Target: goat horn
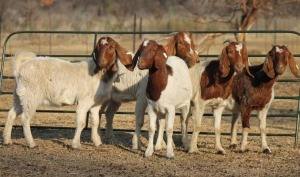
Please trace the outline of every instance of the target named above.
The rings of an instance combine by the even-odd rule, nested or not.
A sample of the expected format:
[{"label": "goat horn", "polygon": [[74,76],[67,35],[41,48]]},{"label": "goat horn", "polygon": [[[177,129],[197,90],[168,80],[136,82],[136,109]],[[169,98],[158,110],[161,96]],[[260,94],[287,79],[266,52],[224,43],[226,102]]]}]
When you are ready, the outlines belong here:
[{"label": "goat horn", "polygon": [[223,44],[227,42],[230,43],[233,41],[229,39],[226,39],[223,43]]},{"label": "goat horn", "polygon": [[277,45],[275,44],[270,45],[273,47],[274,47]]},{"label": "goat horn", "polygon": [[286,44],[282,45],[288,48],[288,45]]}]

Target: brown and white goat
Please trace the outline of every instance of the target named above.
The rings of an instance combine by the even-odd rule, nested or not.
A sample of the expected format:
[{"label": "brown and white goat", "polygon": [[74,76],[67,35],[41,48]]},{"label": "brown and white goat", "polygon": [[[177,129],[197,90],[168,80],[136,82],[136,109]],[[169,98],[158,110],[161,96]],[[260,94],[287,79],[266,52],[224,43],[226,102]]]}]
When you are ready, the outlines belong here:
[{"label": "brown and white goat", "polygon": [[197,140],[201,125],[202,119],[206,106],[212,107],[213,111],[213,115],[215,120],[214,124],[215,132],[215,147],[218,152],[225,154],[225,150],[222,148],[220,140],[221,133],[220,130],[221,118],[224,108],[230,107],[231,103],[229,99],[231,95],[231,92],[234,75],[235,72],[238,73],[242,72],[245,67],[250,76],[251,75],[248,70],[249,66],[247,48],[243,43],[226,40],[225,42],[229,42],[229,44],[223,48],[221,55],[219,56],[219,60],[205,61],[197,64],[193,67],[189,69],[193,87],[192,108],[192,118],[194,122],[193,131],[189,149],[189,153],[197,152]]},{"label": "brown and white goat", "polygon": [[[106,108],[105,115],[107,124],[106,125],[106,133],[108,138],[110,142],[115,142],[113,130],[113,121],[114,115],[117,111],[123,102],[136,101],[135,112],[135,132],[132,139],[132,149],[139,149],[141,146],[140,133],[144,123],[144,116],[147,105],[146,93],[146,88],[148,80],[148,71],[136,68],[133,72],[128,71],[123,65],[119,65],[119,72],[117,80],[113,83],[112,87],[111,98],[107,104],[101,107],[100,115]],[[166,44],[165,48],[168,48],[169,52],[169,55],[174,55],[179,57],[184,60],[192,66],[198,59],[198,52],[196,51],[194,43],[191,34],[187,32],[180,32],[176,33],[172,33],[170,41]],[[162,149],[161,144],[156,143],[155,150]],[[165,147],[165,143],[163,143],[163,147]]]},{"label": "brown and white goat", "polygon": [[192,86],[188,68],[184,61],[180,58],[175,56],[167,56],[163,46],[159,45],[153,40],[145,40],[140,46],[133,59],[134,66],[138,62],[139,69],[149,69],[149,76],[147,84],[146,93],[148,104],[149,128],[149,137],[148,146],[145,152],[145,156],[147,157],[152,155],[154,151],[153,142],[154,140],[155,126],[157,118],[166,119],[167,145],[166,152],[166,156],[170,158],[174,157],[172,136],[173,132],[173,127],[175,116],[175,110],[179,108],[182,114],[181,119],[183,139],[184,145],[187,150],[188,146],[187,125],[187,119],[190,108],[190,101],[192,93]]},{"label": "brown and white goat", "polygon": [[[274,45],[268,53],[266,58],[263,64],[249,67],[250,72],[255,76],[253,77],[249,76],[249,73],[243,72],[235,76],[233,83],[232,94],[236,104],[239,109],[241,113],[241,116],[243,131],[240,149],[243,153],[246,149],[248,132],[250,127],[249,121],[252,110],[258,110],[257,116],[259,120],[261,137],[262,149],[264,153],[271,153],[271,151],[267,144],[266,137],[266,119],[268,111],[274,98],[274,86],[279,75],[283,74],[286,68],[287,64],[289,64],[290,69],[294,76],[300,78],[299,69],[292,54],[286,46]],[[231,147],[236,147],[236,125],[238,116],[233,116],[231,132]]]},{"label": "brown and white goat", "polygon": [[183,59],[187,64],[189,68],[193,67],[199,60],[198,53],[195,47],[194,43],[192,39],[192,34],[188,32],[176,32],[178,33],[174,33],[172,38],[170,40],[164,47],[166,51],[166,53],[170,56],[177,56]]}]

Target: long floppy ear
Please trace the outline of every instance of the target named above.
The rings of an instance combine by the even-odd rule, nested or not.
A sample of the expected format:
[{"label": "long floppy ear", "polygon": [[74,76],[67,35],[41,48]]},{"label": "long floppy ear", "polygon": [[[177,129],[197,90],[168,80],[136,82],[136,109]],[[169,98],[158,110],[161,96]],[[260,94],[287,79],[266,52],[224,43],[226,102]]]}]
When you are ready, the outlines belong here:
[{"label": "long floppy ear", "polygon": [[298,65],[297,65],[292,53],[290,52],[289,51],[288,60],[290,69],[292,73],[293,73],[295,77],[300,78],[299,68]]},{"label": "long floppy ear", "polygon": [[264,62],[263,69],[267,76],[271,78],[274,78],[275,77],[275,73],[273,63],[272,57],[274,57],[270,55],[272,55],[271,50],[266,57]]},{"label": "long floppy ear", "polygon": [[154,59],[154,63],[156,68],[161,68],[166,63],[168,56],[162,45],[158,45],[158,47],[155,54]]},{"label": "long floppy ear", "polygon": [[128,69],[128,70],[133,71],[132,62],[132,56],[130,52],[129,52],[124,48],[116,42],[115,48],[116,50],[117,56],[122,64]]},{"label": "long floppy ear", "polygon": [[230,69],[230,64],[229,59],[227,55],[226,48],[228,47],[224,47],[220,56],[219,55],[220,65],[220,70],[222,73],[222,77],[226,77],[229,73]]},{"label": "long floppy ear", "polygon": [[168,44],[165,45],[164,48],[167,54],[167,55],[171,56],[175,56],[176,54],[175,43],[176,45],[175,37],[175,33],[174,36],[171,37],[171,39],[168,43]]},{"label": "long floppy ear", "polygon": [[249,61],[247,49],[245,46],[243,53],[242,54],[244,59],[246,59],[245,64],[245,68],[248,74],[253,78],[255,77],[251,74],[251,73],[249,69],[250,62]]},{"label": "long floppy ear", "polygon": [[99,54],[98,43],[97,43],[92,53],[92,59],[94,60],[95,64],[95,66],[94,73],[97,73],[102,69],[98,66],[97,61],[98,63]]}]

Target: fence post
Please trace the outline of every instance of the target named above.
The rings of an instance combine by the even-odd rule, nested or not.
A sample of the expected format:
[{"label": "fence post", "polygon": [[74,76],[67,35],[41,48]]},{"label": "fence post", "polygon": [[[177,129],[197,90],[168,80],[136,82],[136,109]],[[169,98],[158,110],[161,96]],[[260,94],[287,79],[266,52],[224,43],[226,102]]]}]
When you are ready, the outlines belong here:
[{"label": "fence post", "polygon": [[134,24],[133,33],[134,31],[133,38],[133,52],[132,50],[133,54],[135,50],[135,39],[136,33],[135,35],[136,29],[136,14],[134,14]]},{"label": "fence post", "polygon": [[2,37],[1,39],[2,35],[2,18],[0,16],[0,47],[2,43]]},{"label": "fence post", "polygon": [[[142,17],[140,17],[140,27],[139,31],[142,32]],[[142,37],[142,34],[140,33],[139,38],[141,41]]]},{"label": "fence post", "polygon": [[300,115],[300,89],[299,89],[298,104],[297,119],[296,124],[295,137],[295,141],[294,148],[297,148],[298,146],[298,137],[299,129],[300,117],[299,113]]}]

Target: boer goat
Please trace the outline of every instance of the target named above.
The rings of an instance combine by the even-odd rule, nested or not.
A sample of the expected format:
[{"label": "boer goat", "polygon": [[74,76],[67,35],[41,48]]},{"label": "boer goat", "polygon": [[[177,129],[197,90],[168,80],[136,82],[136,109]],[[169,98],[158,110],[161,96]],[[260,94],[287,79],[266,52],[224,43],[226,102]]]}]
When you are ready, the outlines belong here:
[{"label": "boer goat", "polygon": [[75,135],[72,142],[72,147],[76,149],[80,148],[80,139],[81,133],[85,125],[87,112],[90,111],[92,126],[91,138],[96,147],[101,144],[101,139],[98,133],[99,121],[99,114],[100,105],[110,98],[111,86],[117,75],[118,67],[116,63],[118,59],[130,70],[132,67],[132,56],[127,54],[127,50],[122,47],[115,41],[108,37],[102,37],[98,42],[93,52],[93,58],[83,62],[73,63],[55,58],[43,57],[37,57],[33,52],[22,52],[16,55],[13,61],[15,79],[17,84],[14,93],[13,107],[9,111],[3,134],[4,144],[11,144],[11,133],[14,120],[16,116],[21,115],[23,130],[25,137],[31,149],[36,146],[31,133],[30,126],[30,121],[39,105],[43,104],[57,106],[77,104],[76,114],[76,121],[77,125]]},{"label": "boer goat", "polygon": [[247,72],[251,75],[248,69],[249,67],[247,50],[246,46],[240,42],[235,42],[228,40],[225,41],[230,43],[227,46],[223,48],[221,55],[219,56],[219,60],[205,61],[197,64],[189,70],[192,81],[193,88],[192,107],[192,118],[194,123],[193,128],[193,132],[191,140],[189,149],[189,153],[197,152],[197,140],[201,125],[202,119],[206,106],[210,106],[213,110],[213,115],[215,120],[214,124],[215,132],[215,147],[219,154],[220,153],[225,154],[225,151],[222,146],[220,140],[221,133],[220,130],[221,118],[224,108],[229,107],[231,103],[230,99],[233,80],[235,71],[237,73],[242,72],[245,66]]},{"label": "boer goat", "polygon": [[[115,140],[113,132],[113,121],[114,115],[120,107],[122,103],[130,101],[136,101],[135,112],[135,123],[136,121],[135,132],[132,141],[132,149],[140,149],[141,145],[140,135],[141,129],[144,123],[144,116],[147,105],[146,92],[145,94],[148,80],[148,70],[141,70],[137,68],[132,72],[128,71],[124,66],[120,65],[117,79],[113,82],[111,95],[111,99],[105,104],[101,107],[100,114],[105,110],[106,123],[106,133],[108,138],[110,142],[114,142]],[[193,42],[191,34],[188,32],[179,32],[177,33],[172,33],[169,42],[165,46],[166,51],[168,55],[173,55],[178,56],[187,62],[191,68],[198,60],[198,53],[195,48],[194,42]],[[155,149],[161,149],[161,144],[156,144]]]},{"label": "boer goat", "polygon": [[172,134],[173,136],[173,127],[175,116],[175,109],[180,109],[181,113],[182,134],[183,143],[185,148],[188,149],[187,119],[190,107],[190,101],[192,94],[192,87],[187,65],[185,63],[181,58],[174,56],[170,56],[168,57],[163,47],[152,40],[145,40],[140,46],[133,59],[133,66],[135,66],[138,60],[138,65],[139,69],[149,69],[149,76],[147,84],[146,93],[148,104],[149,128],[149,137],[148,146],[145,152],[145,156],[148,157],[152,155],[154,151],[153,142],[154,140],[155,126],[157,118],[166,118],[167,145],[166,152],[166,158],[174,158]]},{"label": "boer goat", "polygon": [[[262,149],[264,153],[271,153],[271,151],[267,144],[266,137],[266,119],[268,111],[274,98],[274,86],[279,75],[283,74],[286,68],[287,64],[289,64],[290,69],[294,76],[298,78],[300,77],[299,68],[296,64],[295,60],[292,53],[288,49],[286,46],[274,45],[268,53],[266,58],[263,64],[249,67],[250,72],[255,76],[253,77],[246,73],[245,71],[235,76],[233,81],[232,96],[235,101],[238,108],[241,113],[241,117],[243,130],[240,150],[243,152],[246,150],[248,132],[250,127],[249,120],[252,110],[258,110],[257,116],[259,120],[261,137]],[[231,147],[235,147],[237,143],[236,142],[236,125],[238,116],[233,116],[231,132]]]}]

